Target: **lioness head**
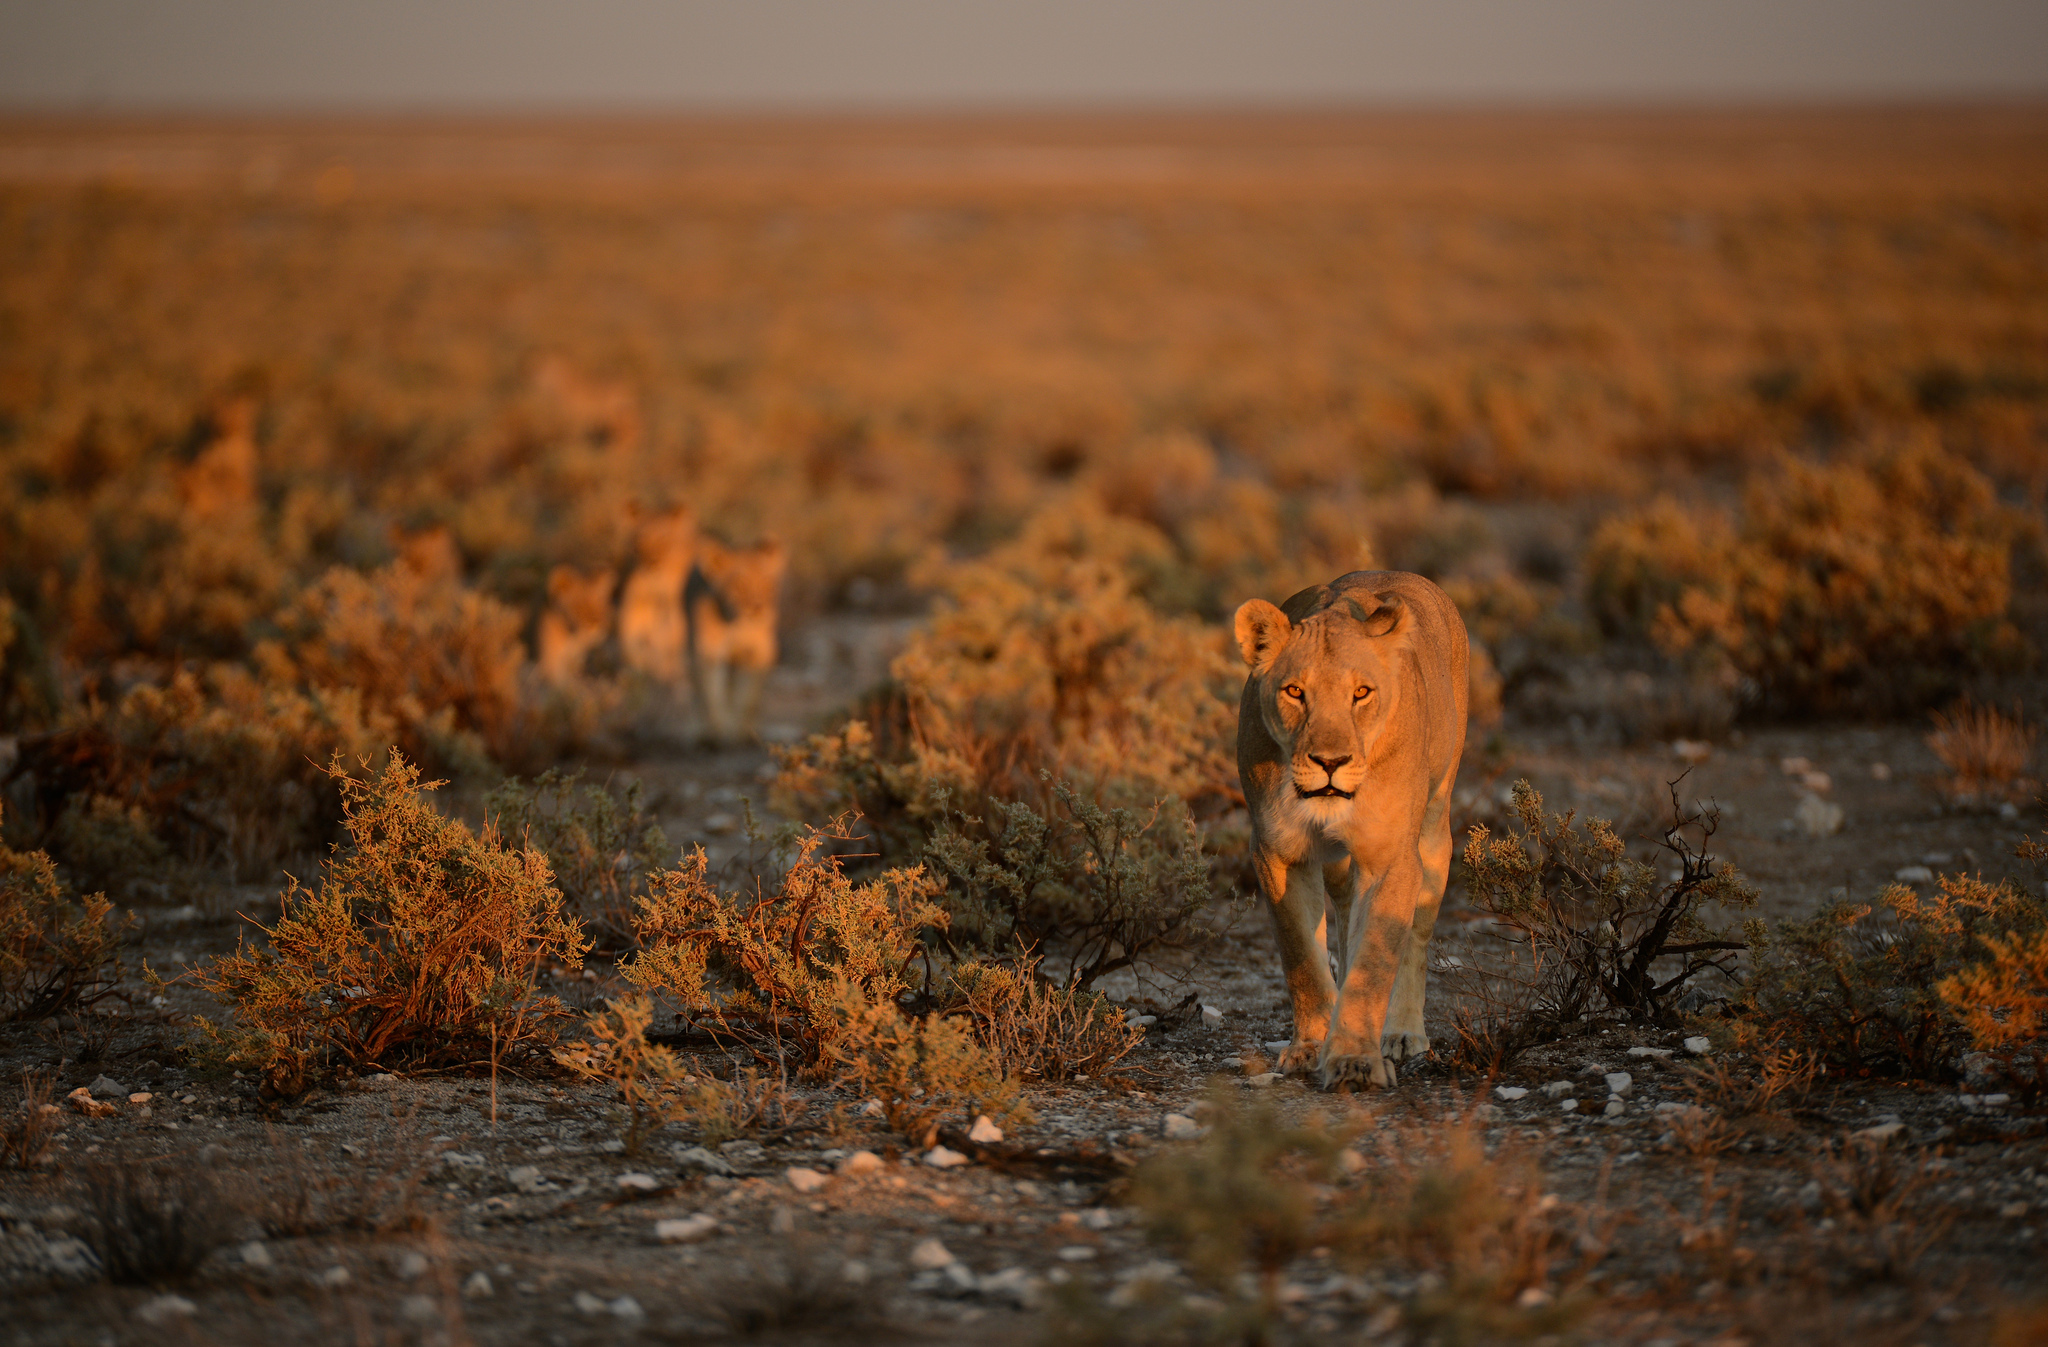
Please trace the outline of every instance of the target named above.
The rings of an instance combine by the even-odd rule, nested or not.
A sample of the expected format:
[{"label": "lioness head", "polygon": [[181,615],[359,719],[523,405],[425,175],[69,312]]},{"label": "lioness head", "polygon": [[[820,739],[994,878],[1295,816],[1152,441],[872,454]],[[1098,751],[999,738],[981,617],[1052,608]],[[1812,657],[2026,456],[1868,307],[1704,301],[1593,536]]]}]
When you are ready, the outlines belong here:
[{"label": "lioness head", "polygon": [[1296,622],[1269,601],[1254,599],[1240,606],[1235,617],[1236,640],[1251,673],[1250,698],[1273,740],[1287,755],[1294,795],[1321,813],[1345,810],[1362,785],[1399,693],[1394,676],[1398,640],[1387,639],[1400,631],[1406,611],[1397,595],[1382,595],[1375,601],[1335,595],[1327,605],[1303,615],[1294,599],[1288,604],[1302,619]]}]

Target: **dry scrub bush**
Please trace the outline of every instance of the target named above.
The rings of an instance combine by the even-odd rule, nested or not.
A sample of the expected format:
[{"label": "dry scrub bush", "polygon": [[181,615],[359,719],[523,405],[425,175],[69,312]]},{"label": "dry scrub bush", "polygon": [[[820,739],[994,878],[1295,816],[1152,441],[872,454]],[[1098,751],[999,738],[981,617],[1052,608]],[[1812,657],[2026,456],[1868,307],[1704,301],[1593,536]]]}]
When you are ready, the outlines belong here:
[{"label": "dry scrub bush", "polygon": [[1124,1011],[1105,997],[1068,985],[1057,985],[1040,976],[1039,961],[1027,958],[1013,965],[968,962],[953,969],[940,996],[948,1013],[967,1020],[1006,1078],[1027,1081],[1062,1081],[1105,1076],[1144,1040],[1144,1028],[1127,1022]]},{"label": "dry scrub bush", "polygon": [[1967,876],[1941,876],[1938,893],[1926,897],[1903,885],[1892,885],[1880,896],[1884,917],[1871,905],[1838,901],[1808,920],[1781,924],[1762,955],[1737,1008],[1743,1018],[1783,1033],[1785,1046],[1814,1051],[1828,1068],[1850,1073],[1894,1073],[1922,1079],[1946,1079],[1958,1054],[1962,1027],[1939,989],[1952,978],[1958,990],[1974,983],[1968,965],[1980,955],[1982,937],[2030,938],[2048,922],[2040,904],[2010,885]]},{"label": "dry scrub bush", "polygon": [[1976,1049],[1990,1055],[2002,1078],[2032,1094],[2048,1093],[2048,1046],[2043,1045],[2044,1031],[2048,1031],[2048,928],[2027,933],[1983,931],[1977,936],[1989,959],[1969,966],[1937,983],[1936,990],[1951,1014],[1966,1028]]},{"label": "dry scrub bush", "polygon": [[1810,1164],[1810,1178],[1819,1191],[1821,1210],[1830,1223],[1813,1234],[1819,1249],[1814,1261],[1824,1277],[1838,1287],[1881,1281],[1913,1281],[1922,1254],[1942,1240],[1954,1218],[1953,1212],[1925,1199],[1934,1177],[1926,1161],[1914,1158],[1905,1148],[1865,1138],[1850,1137],[1825,1148]]},{"label": "dry scrub bush", "polygon": [[[136,826],[130,849],[150,850],[159,841],[185,861],[218,867],[235,880],[269,879],[280,863],[330,841],[341,815],[337,779],[318,765],[335,759],[379,761],[393,722],[367,711],[354,690],[299,691],[262,680],[233,665],[215,665],[202,672],[180,671],[167,684],[138,684],[112,704],[89,704],[72,712],[61,729],[23,742],[23,767],[32,773],[46,813],[60,822],[75,806],[60,802],[108,799]],[[73,837],[85,854],[63,856],[68,865],[90,867],[103,835]]]},{"label": "dry scrub bush", "polygon": [[1608,522],[1588,545],[1589,602],[1609,633],[1647,637],[1669,656],[1747,679],[1766,703],[1788,710],[1817,711],[1921,705],[1945,694],[1963,671],[2009,663],[2024,647],[2006,615],[2011,595],[2011,551],[2018,524],[1985,477],[1967,463],[1924,440],[1825,467],[1786,458],[1774,474],[1750,483],[1739,530],[1716,512],[1691,513],[1668,498]]},{"label": "dry scrub bush", "polygon": [[255,1206],[264,1230],[273,1237],[297,1238],[342,1232],[378,1235],[429,1228],[431,1218],[421,1209],[420,1196],[440,1164],[440,1149],[409,1128],[364,1154],[337,1163],[272,1137],[271,1150],[283,1167],[266,1174]]},{"label": "dry scrub bush", "polygon": [[83,1237],[96,1256],[104,1273],[117,1284],[143,1285],[184,1279],[194,1273],[211,1253],[232,1241],[246,1214],[210,1168],[185,1161],[117,1160],[87,1163],[74,1197],[84,1214]]},{"label": "dry scrub bush", "polygon": [[1029,803],[990,801],[988,824],[972,816],[948,815],[926,849],[935,869],[949,881],[942,900],[950,921],[932,937],[957,952],[1056,954],[1067,964],[1067,985],[1086,990],[1101,976],[1201,939],[1195,919],[1209,900],[1209,865],[1199,832],[1178,798],[1156,804],[1150,809],[1102,808],[1062,781],[1051,783],[1054,801],[1042,811]]},{"label": "dry scrub bush", "polygon": [[17,1109],[0,1117],[0,1168],[33,1169],[41,1164],[62,1121],[62,1109],[51,1101],[52,1091],[48,1078],[25,1071],[22,1076],[22,1090]]},{"label": "dry scrub bush", "polygon": [[41,1019],[65,1010],[85,1009],[115,993],[123,971],[117,950],[131,921],[114,919],[110,902],[100,893],[82,897],[68,895],[47,852],[17,852],[0,843],[0,1023]]},{"label": "dry scrub bush", "polygon": [[1927,744],[1951,774],[1944,791],[1958,802],[1984,795],[2001,798],[2023,775],[2032,755],[2038,732],[2015,711],[2010,718],[1992,707],[1975,705],[1965,698],[1948,711],[1932,713],[1936,729],[1926,737]]},{"label": "dry scrub bush", "polygon": [[667,839],[643,806],[641,786],[636,780],[621,793],[604,786],[582,784],[580,773],[566,775],[550,768],[529,784],[511,776],[485,796],[485,810],[496,817],[501,834],[539,848],[547,855],[555,880],[571,912],[603,943],[617,948],[632,940],[635,902],[646,892],[647,879],[668,855]]},{"label": "dry scrub bush", "polygon": [[1661,844],[1679,866],[1678,878],[1661,884],[1654,866],[1628,857],[1626,845],[1606,820],[1592,819],[1581,829],[1572,812],[1545,817],[1542,797],[1527,781],[1517,781],[1511,794],[1514,819],[1501,837],[1475,824],[1463,854],[1470,901],[1494,921],[1502,955],[1449,969],[1451,985],[1478,1006],[1468,1013],[1461,1037],[1472,1043],[1477,1065],[1498,1068],[1518,1047],[1566,1032],[1589,1016],[1618,1016],[1641,1022],[1675,1024],[1678,998],[1708,973],[1732,978],[1735,957],[1761,938],[1761,926],[1752,919],[1740,941],[1708,924],[1709,912],[1731,914],[1754,907],[1758,893],[1734,870],[1705,853],[1718,821],[1714,813],[1684,813],[1672,788],[1673,814]]},{"label": "dry scrub bush", "polygon": [[707,856],[700,846],[676,868],[649,876],[647,894],[639,899],[634,928],[639,948],[620,968],[629,982],[647,992],[674,996],[687,1014],[713,1021],[720,1029],[789,1046],[803,1064],[814,1063],[839,1028],[846,989],[893,1012],[910,964],[921,954],[920,931],[943,924],[944,914],[931,901],[941,887],[919,867],[892,870],[857,884],[823,848],[839,834],[810,829],[796,842],[793,857],[771,888],[757,880],[751,893],[724,890],[714,881]]},{"label": "dry scrub bush", "polygon": [[1003,1063],[977,1040],[973,1021],[935,1013],[921,1017],[905,1016],[895,1003],[873,1000],[851,984],[840,985],[836,1031],[824,1048],[835,1085],[878,1099],[889,1127],[919,1146],[930,1147],[949,1118],[962,1128],[984,1113],[998,1122],[1030,1118],[1021,1094],[1022,1080],[1003,1071]]},{"label": "dry scrub bush", "polygon": [[544,856],[538,849],[511,850],[488,822],[480,835],[436,812],[423,796],[441,783],[420,783],[418,770],[397,753],[372,783],[351,778],[337,761],[328,771],[340,788],[349,846],[328,863],[317,893],[291,879],[265,948],[246,945],[193,974],[197,983],[227,1004],[232,1018],[222,1024],[195,1020],[218,1061],[257,1072],[271,1093],[295,1095],[315,1076],[340,1066],[447,1065],[525,1051],[551,1040],[560,1002],[533,990],[542,963],[579,966],[588,941],[563,911]]}]

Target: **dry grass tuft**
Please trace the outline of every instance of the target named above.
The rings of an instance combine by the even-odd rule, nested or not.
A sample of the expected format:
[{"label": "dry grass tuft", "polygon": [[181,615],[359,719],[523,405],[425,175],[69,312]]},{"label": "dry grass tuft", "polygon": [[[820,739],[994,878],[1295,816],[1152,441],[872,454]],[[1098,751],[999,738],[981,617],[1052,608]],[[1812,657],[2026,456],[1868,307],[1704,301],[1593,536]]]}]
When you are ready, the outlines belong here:
[{"label": "dry grass tuft", "polygon": [[2024,775],[2031,758],[2039,732],[2015,711],[2010,717],[1993,708],[1964,699],[1948,710],[1932,713],[1936,728],[1925,740],[1951,774],[1944,789],[1955,798],[2005,790]]},{"label": "dry grass tuft", "polygon": [[85,1215],[83,1236],[111,1280],[123,1284],[149,1284],[179,1280],[192,1275],[211,1253],[231,1242],[247,1213],[211,1170],[187,1160],[154,1162],[119,1160],[87,1164],[75,1189],[75,1198]]},{"label": "dry grass tuft", "polygon": [[52,1089],[47,1078],[25,1071],[22,1077],[22,1096],[17,1110],[0,1118],[0,1168],[33,1169],[42,1163],[62,1119],[61,1107],[52,1102]]},{"label": "dry grass tuft", "polygon": [[744,1337],[787,1334],[870,1337],[889,1328],[886,1299],[864,1274],[812,1240],[797,1238],[786,1243],[780,1254],[739,1272],[713,1279],[696,1288],[691,1300],[698,1314],[733,1335]]}]

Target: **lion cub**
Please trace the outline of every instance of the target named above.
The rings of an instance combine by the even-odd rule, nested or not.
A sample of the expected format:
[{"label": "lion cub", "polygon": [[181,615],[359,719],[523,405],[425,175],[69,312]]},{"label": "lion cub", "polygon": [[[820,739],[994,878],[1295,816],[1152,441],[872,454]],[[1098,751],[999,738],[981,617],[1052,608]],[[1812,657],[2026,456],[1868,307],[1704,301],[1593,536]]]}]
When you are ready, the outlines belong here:
[{"label": "lion cub", "polygon": [[787,567],[787,556],[780,541],[768,540],[747,548],[732,548],[704,538],[688,578],[685,600],[691,673],[706,737],[715,743],[731,742],[754,735],[763,682],[778,658],[777,627],[780,589]]},{"label": "lion cub", "polygon": [[610,631],[615,574],[608,568],[587,574],[568,564],[558,564],[550,571],[547,583],[548,607],[538,622],[536,668],[542,679],[556,687],[569,687],[583,679],[591,651],[605,640]]},{"label": "lion cub", "polygon": [[1241,701],[1238,760],[1253,829],[1252,859],[1259,887],[1272,912],[1294,1015],[1294,1039],[1280,1060],[1283,1071],[1316,1066],[1324,1083],[1393,1084],[1393,1062],[1428,1052],[1423,1014],[1428,947],[1453,855],[1448,810],[1467,728],[1468,638],[1461,616],[1443,591],[1422,576],[1399,572],[1354,572],[1296,594],[1279,607],[1258,598],[1241,605],[1234,618],[1237,644],[1250,670]]},{"label": "lion cub", "polygon": [[620,590],[617,620],[621,657],[626,667],[661,683],[673,685],[682,679],[686,639],[682,607],[684,586],[697,548],[696,516],[685,506],[639,520],[634,539],[634,565]]}]

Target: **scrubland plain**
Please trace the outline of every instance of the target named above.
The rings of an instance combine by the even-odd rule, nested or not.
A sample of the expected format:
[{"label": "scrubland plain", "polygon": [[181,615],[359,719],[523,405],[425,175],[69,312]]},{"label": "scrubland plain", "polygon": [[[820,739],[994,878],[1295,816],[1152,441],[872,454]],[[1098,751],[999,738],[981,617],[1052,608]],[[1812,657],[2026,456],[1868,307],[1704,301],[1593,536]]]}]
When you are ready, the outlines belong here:
[{"label": "scrubland plain", "polygon": [[[2042,1336],[2048,950],[2036,743],[2048,609],[2048,110],[1950,109],[582,121],[0,121],[0,1105],[0,1268],[14,1337],[596,1341],[732,1336],[1160,1342],[2034,1342]],[[1367,565],[1419,570],[1447,588],[1477,641],[1454,873],[1428,1009],[1435,1054],[1386,1091],[1328,1095],[1267,1069],[1288,1018],[1265,916],[1247,906],[1230,612]]]}]

